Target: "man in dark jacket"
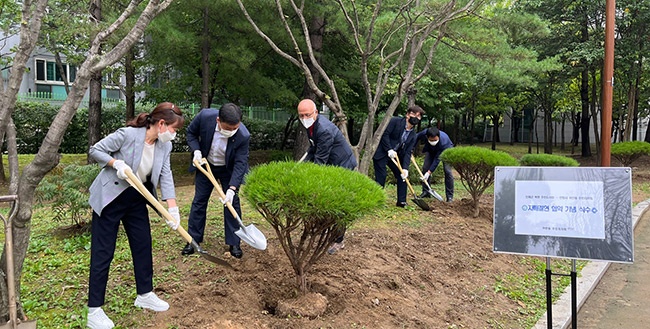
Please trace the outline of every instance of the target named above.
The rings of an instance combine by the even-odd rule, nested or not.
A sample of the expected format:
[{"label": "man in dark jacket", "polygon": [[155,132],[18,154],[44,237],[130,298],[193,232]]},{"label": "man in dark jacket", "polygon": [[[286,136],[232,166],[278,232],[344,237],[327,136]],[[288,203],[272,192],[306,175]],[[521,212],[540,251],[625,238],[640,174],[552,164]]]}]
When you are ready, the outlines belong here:
[{"label": "man in dark jacket", "polygon": [[[424,109],[416,105],[409,108],[404,118],[396,117],[392,118],[383,134],[379,145],[373,157],[373,162],[376,182],[384,188],[387,173],[386,168],[386,164],[392,170],[397,182],[397,201],[396,206],[401,207],[406,207],[406,201],[407,188],[405,180],[408,176],[408,170],[410,163],[410,158],[414,147],[416,143],[416,134],[414,127],[418,125],[424,113]],[[399,162],[403,170],[401,173],[398,167],[394,164],[391,158],[395,159]]]},{"label": "man in dark jacket", "polygon": [[[349,144],[339,129],[323,115],[319,115],[316,105],[311,99],[304,99],[299,103],[297,108],[300,121],[305,128],[310,142],[310,146],[305,156],[304,161],[311,161],[316,164],[340,166],[352,170],[356,169],[357,163],[356,158]],[[328,253],[332,254],[344,247],[344,231],[328,249]]]},{"label": "man in dark jacket", "polygon": [[[440,154],[445,150],[454,146],[448,135],[444,132],[435,127],[431,127],[417,134],[418,141],[424,142],[423,152],[425,155],[424,163],[422,171],[424,175],[424,180],[430,185],[430,174],[433,173],[440,162]],[[451,166],[443,162],[443,166],[445,179],[445,190],[447,203],[453,201],[454,189],[454,180]],[[420,197],[432,197],[423,181],[422,185],[423,191]]]},{"label": "man in dark jacket", "polygon": [[317,164],[331,165],[338,166],[353,170],[357,165],[357,161],[349,144],[339,129],[323,115],[319,115],[316,105],[311,99],[304,99],[299,103],[298,108],[299,119],[305,128],[310,142],[310,146],[304,161],[311,161]]},{"label": "man in dark jacket", "polygon": [[[238,192],[248,168],[250,134],[246,127],[241,123],[242,111],[236,104],[226,103],[219,110],[208,108],[201,111],[192,121],[187,129],[187,142],[193,154],[193,161],[206,158],[216,179],[220,182],[226,197],[223,203],[230,202],[241,218],[240,202]],[[188,221],[188,232],[197,243],[201,243],[203,239],[206,220],[206,212],[209,199],[214,187],[210,180],[197,169],[195,178],[195,193]],[[231,255],[236,258],[241,258],[243,253],[240,247],[240,239],[234,232],[240,228],[238,222],[228,209],[224,206],[224,221],[225,243],[229,245]],[[182,255],[188,255],[195,252],[194,248],[188,243],[182,250]],[[190,171],[196,171],[193,163],[190,167]]]}]

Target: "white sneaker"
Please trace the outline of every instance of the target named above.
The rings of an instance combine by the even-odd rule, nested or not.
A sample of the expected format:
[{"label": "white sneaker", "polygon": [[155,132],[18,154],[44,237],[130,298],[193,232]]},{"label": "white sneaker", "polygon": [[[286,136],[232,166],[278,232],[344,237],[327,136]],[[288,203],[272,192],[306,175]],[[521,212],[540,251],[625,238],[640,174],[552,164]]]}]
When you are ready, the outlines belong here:
[{"label": "white sneaker", "polygon": [[150,292],[142,295],[138,295],[134,303],[134,306],[152,310],[157,312],[161,312],[169,310],[169,304],[157,297],[156,293]]},{"label": "white sneaker", "polygon": [[107,329],[114,328],[114,324],[112,320],[105,314],[101,307],[96,308],[92,311],[89,310],[87,320],[87,327],[93,329]]}]

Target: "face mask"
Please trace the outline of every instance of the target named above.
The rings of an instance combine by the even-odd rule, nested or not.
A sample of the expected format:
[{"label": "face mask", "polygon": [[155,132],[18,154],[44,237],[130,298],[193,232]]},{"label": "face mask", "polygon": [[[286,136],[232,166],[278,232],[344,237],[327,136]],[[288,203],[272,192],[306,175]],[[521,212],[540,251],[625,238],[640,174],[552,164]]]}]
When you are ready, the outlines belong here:
[{"label": "face mask", "polygon": [[440,141],[438,140],[434,141],[428,141],[429,144],[433,146],[434,146]]},{"label": "face mask", "polygon": [[314,124],[315,120],[312,118],[307,118],[305,119],[300,119],[300,120],[304,127],[308,129],[310,127]]},{"label": "face mask", "polygon": [[221,129],[218,125],[218,130],[221,134],[223,136],[229,138],[233,136],[237,132],[238,128],[234,130],[227,130]]},{"label": "face mask", "polygon": [[166,131],[162,133],[159,132],[158,135],[158,139],[160,142],[165,143],[173,140],[176,136],[176,132],[172,133],[168,127],[167,131]]},{"label": "face mask", "polygon": [[421,120],[416,117],[410,117],[408,120],[409,123],[414,126],[418,124],[420,121]]}]

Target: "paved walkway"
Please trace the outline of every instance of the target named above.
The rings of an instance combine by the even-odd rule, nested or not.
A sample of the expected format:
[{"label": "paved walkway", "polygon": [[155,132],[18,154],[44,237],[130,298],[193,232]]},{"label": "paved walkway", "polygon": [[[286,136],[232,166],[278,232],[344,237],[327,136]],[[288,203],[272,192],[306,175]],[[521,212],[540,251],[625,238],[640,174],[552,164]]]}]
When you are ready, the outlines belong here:
[{"label": "paved walkway", "polygon": [[[650,328],[650,313],[647,308],[650,301],[650,287],[646,281],[650,274],[650,210],[650,200],[646,200],[634,207],[632,212],[635,229],[634,248],[634,264],[613,263],[593,261],[583,268],[577,280],[578,306],[577,329]],[[568,286],[560,298],[553,306],[553,329],[565,329],[571,327],[571,301],[570,286]],[[545,312],[533,329],[544,329],[548,328],[546,316]]]}]

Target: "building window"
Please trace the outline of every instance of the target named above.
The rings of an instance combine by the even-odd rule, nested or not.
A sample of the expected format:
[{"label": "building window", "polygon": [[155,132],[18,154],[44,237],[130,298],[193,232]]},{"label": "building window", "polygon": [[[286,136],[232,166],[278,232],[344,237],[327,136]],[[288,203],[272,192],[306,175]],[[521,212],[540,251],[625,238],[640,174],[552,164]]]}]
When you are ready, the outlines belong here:
[{"label": "building window", "polygon": [[106,89],[106,98],[111,99],[120,99],[120,90],[118,89]]},{"label": "building window", "polygon": [[[37,59],[36,62],[36,81],[59,82],[63,82],[63,78],[60,70],[56,63],[56,62]],[[70,83],[74,82],[76,78],[76,67],[73,65],[63,64],[63,68]]]},{"label": "building window", "polygon": [[37,97],[47,98],[51,98],[52,96],[52,87],[49,85],[36,84],[36,91],[38,96]]}]

